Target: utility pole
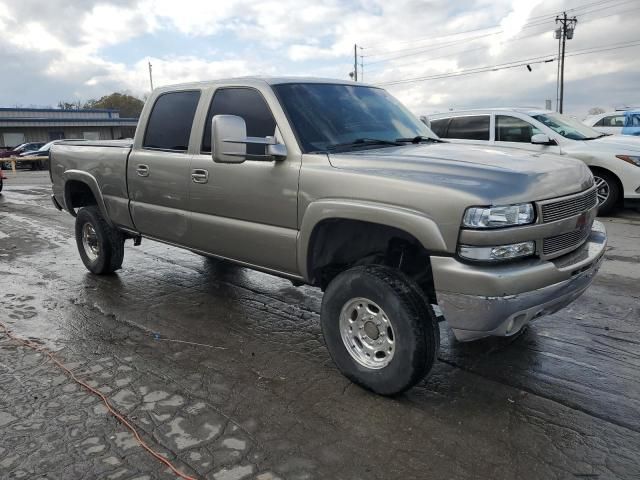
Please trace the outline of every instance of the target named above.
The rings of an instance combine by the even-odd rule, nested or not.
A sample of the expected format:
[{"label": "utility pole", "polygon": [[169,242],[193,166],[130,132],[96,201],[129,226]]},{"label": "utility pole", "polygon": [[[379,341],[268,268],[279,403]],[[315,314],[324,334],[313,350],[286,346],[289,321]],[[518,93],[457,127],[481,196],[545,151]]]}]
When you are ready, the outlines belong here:
[{"label": "utility pole", "polygon": [[357,82],[358,80],[358,67],[357,48],[357,44],[354,44],[354,81]]},{"label": "utility pole", "polygon": [[149,77],[151,90],[152,92],[154,88],[153,86],[152,69],[152,65],[150,61],[148,63],[149,75]]},{"label": "utility pole", "polygon": [[[561,24],[559,35],[560,47],[560,57],[559,59],[560,63],[559,94],[558,109],[559,113],[563,113],[564,89],[564,75],[565,63],[566,41],[567,40],[573,39],[575,27],[577,23],[577,17],[568,18],[566,12],[563,12],[564,15],[556,17],[556,22]],[[559,34],[557,30],[555,34]]]}]

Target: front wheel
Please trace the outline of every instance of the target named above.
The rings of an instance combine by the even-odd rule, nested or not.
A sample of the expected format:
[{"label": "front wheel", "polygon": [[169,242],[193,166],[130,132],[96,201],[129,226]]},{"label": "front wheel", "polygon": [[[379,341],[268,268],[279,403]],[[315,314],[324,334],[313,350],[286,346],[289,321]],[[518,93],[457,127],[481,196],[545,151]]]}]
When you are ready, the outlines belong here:
[{"label": "front wheel", "polygon": [[617,180],[614,175],[604,171],[594,171],[593,174],[597,191],[598,205],[598,215],[607,216],[612,212],[620,197],[621,193]]},{"label": "front wheel", "polygon": [[121,232],[110,226],[103,217],[96,205],[80,208],[76,218],[75,231],[77,246],[82,260],[87,269],[95,274],[109,274],[121,268],[124,254],[124,237]]},{"label": "front wheel", "polygon": [[426,302],[417,285],[400,271],[385,266],[369,265],[356,267],[341,273],[331,281],[323,297],[321,313],[322,330],[328,350],[339,370],[353,382],[382,395],[394,395],[409,389],[426,376],[433,366],[439,345],[439,327],[430,306]]}]

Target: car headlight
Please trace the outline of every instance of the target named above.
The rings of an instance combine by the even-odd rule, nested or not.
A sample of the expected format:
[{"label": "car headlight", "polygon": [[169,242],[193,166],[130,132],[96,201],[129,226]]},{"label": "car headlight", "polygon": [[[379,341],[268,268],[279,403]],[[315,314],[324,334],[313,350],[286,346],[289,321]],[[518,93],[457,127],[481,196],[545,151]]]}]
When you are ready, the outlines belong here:
[{"label": "car headlight", "polygon": [[616,158],[620,159],[627,162],[640,167],[640,156],[624,155],[616,155]]},{"label": "car headlight", "polygon": [[458,249],[458,254],[463,258],[476,261],[494,261],[509,260],[529,256],[535,253],[535,241],[528,241],[526,242],[496,246],[484,246],[480,247],[461,245]]},{"label": "car headlight", "polygon": [[480,207],[471,207],[466,210],[463,219],[463,226],[470,228],[495,228],[529,224],[533,222],[535,217],[535,211],[532,203],[504,206]]}]

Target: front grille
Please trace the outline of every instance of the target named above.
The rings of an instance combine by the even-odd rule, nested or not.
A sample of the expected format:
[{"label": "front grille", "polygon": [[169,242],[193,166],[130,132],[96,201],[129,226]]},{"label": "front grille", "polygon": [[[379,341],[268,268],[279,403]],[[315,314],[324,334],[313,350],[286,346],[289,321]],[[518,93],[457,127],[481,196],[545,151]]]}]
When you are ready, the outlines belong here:
[{"label": "front grille", "polygon": [[564,219],[577,215],[591,209],[597,205],[597,194],[596,189],[592,189],[581,194],[542,205],[541,209],[542,213],[542,222],[546,223]]},{"label": "front grille", "polygon": [[543,241],[543,254],[547,256],[568,249],[574,249],[581,245],[586,240],[590,233],[590,228],[584,229],[576,230],[555,236],[545,238]]}]

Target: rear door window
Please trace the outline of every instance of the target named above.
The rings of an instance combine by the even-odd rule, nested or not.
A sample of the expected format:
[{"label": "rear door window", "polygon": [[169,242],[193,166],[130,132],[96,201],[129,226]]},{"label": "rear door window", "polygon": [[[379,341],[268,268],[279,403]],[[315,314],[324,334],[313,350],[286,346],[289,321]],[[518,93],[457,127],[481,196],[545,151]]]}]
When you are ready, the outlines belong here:
[{"label": "rear door window", "polygon": [[490,140],[490,115],[477,115],[475,116],[465,116],[452,118],[448,129],[446,137],[456,139],[479,140],[487,141]]},{"label": "rear door window", "polygon": [[173,151],[187,151],[194,118],[200,95],[200,91],[180,91],[163,94],[156,100],[147,125],[143,144],[143,148]]},{"label": "rear door window", "polygon": [[[220,114],[241,116],[245,120],[248,137],[261,137],[274,136],[276,128],[276,123],[271,111],[261,93],[254,89],[248,88],[221,88],[216,91],[212,100],[206,120],[202,144],[202,153],[211,153],[211,139],[212,117]],[[247,155],[264,155],[265,151],[264,145],[247,145]]]}]

